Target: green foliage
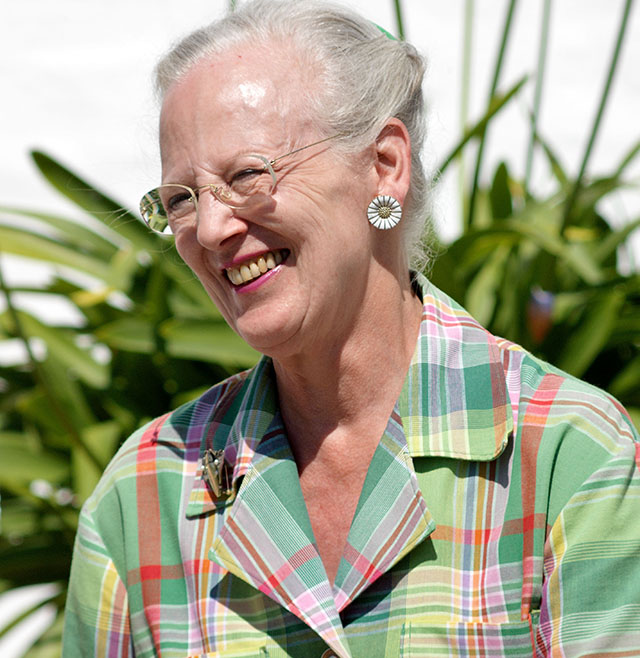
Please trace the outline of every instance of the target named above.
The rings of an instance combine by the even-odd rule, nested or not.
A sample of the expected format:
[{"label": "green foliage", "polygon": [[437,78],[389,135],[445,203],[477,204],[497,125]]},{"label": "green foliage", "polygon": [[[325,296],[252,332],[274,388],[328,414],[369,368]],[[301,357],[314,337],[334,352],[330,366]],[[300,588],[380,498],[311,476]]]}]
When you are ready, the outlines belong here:
[{"label": "green foliage", "polygon": [[[150,233],[141,221],[49,156],[35,151],[32,159],[51,184],[85,211],[87,218],[83,224],[52,215],[9,208],[1,208],[0,241],[3,251],[53,265],[54,277],[37,289],[8,289],[0,276],[0,284],[10,304],[0,316],[0,340],[19,339],[28,348],[28,362],[15,367],[0,367],[0,486],[2,494],[2,533],[0,537],[0,592],[27,584],[60,581],[61,591],[47,603],[58,606],[57,621],[30,652],[34,655],[59,655],[59,627],[79,507],[96,485],[99,475],[124,439],[143,422],[165,412],[237,370],[253,364],[259,356],[230,330],[188,268],[182,263],[171,242]],[[17,308],[17,293],[66,300],[81,320],[45,324],[33,314]],[[25,217],[32,223],[29,228],[23,227]],[[45,350],[34,350],[39,341]],[[0,636],[13,626],[0,629]]]},{"label": "green foliage", "polygon": [[576,198],[575,210],[565,222],[564,208],[570,183],[559,184],[559,190],[547,198],[538,199],[525,195],[522,186],[511,178],[505,164],[501,162],[488,189],[477,189],[476,228],[470,229],[449,246],[436,262],[431,273],[432,280],[464,305],[491,331],[518,343],[570,373],[611,391],[628,407],[640,408],[640,372],[629,365],[640,360],[640,277],[637,273],[620,274],[616,250],[640,223],[640,218],[623,229],[614,229],[595,207],[609,186],[609,179],[597,179],[583,184]]},{"label": "green foliage", "polygon": [[[531,118],[531,143],[546,162],[555,182],[555,189],[545,197],[535,196],[527,183],[515,179],[504,162],[496,166],[490,185],[480,185],[479,169],[487,125],[519,93],[525,80],[518,81],[505,95],[496,90],[514,3],[509,4],[486,112],[475,126],[465,129],[462,140],[442,162],[440,173],[456,160],[463,162],[467,148],[477,146],[474,178],[463,194],[465,229],[462,235],[444,250],[430,272],[432,281],[463,304],[488,330],[512,340],[577,377],[581,377],[614,394],[627,406],[636,423],[640,416],[640,275],[634,271],[623,275],[618,256],[632,232],[640,227],[640,217],[621,228],[601,213],[603,199],[630,185],[625,176],[626,170],[640,152],[640,140],[633,144],[618,166],[607,176],[588,178],[587,165],[608,98],[626,30],[631,2],[626,0],[608,72],[592,129],[587,138],[579,173],[572,178],[548,144],[537,133],[536,120],[542,87],[539,75]],[[549,3],[546,2],[538,63],[543,68],[549,26]],[[534,152],[531,147],[527,156],[527,172]]]}]

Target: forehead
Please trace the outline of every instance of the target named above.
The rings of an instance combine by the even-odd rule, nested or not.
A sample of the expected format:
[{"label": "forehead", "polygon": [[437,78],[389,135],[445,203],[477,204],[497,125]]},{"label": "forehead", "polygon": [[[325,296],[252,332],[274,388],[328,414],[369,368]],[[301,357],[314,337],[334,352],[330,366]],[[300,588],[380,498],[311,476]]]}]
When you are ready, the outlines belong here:
[{"label": "forehead", "polygon": [[308,122],[308,94],[313,84],[313,76],[308,66],[296,65],[297,56],[293,48],[272,46],[263,48],[251,47],[237,48],[221,54],[202,58],[184,75],[168,89],[163,102],[160,119],[160,137],[163,150],[177,140],[182,144],[186,130],[190,135],[217,132],[219,138],[225,136],[231,139],[251,131],[262,139],[275,130],[281,138],[283,128],[302,127]]}]

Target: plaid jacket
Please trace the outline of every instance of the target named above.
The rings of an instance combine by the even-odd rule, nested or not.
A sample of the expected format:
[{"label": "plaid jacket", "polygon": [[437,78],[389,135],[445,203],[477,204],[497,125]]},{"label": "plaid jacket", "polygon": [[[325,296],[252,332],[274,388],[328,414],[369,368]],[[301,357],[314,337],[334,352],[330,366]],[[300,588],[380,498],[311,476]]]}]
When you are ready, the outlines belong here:
[{"label": "plaid jacket", "polygon": [[[319,657],[329,648],[336,656],[357,658],[459,656],[640,656],[640,487],[638,438],[622,408],[604,393],[564,374],[481,328],[463,309],[421,278],[424,308],[421,332],[404,388],[372,460],[334,586],[329,585],[319,556],[278,407],[272,364],[265,358],[253,369],[217,385],[200,398],[144,427],[124,444],[84,508],[76,543],[67,608],[63,656],[116,656]],[[203,477],[201,460],[207,448],[223,449],[232,494],[216,496]],[[339,483],[327,482],[327,496],[340,496]]]}]

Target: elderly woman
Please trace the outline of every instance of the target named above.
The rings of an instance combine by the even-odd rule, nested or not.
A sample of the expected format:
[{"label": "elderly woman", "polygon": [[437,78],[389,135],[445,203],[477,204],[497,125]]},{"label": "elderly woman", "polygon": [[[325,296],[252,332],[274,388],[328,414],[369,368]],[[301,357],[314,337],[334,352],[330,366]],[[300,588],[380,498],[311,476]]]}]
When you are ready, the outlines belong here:
[{"label": "elderly woman", "polygon": [[75,552],[66,619],[64,656],[386,657],[423,656],[640,655],[640,479],[636,462],[637,436],[622,408],[600,391],[568,377],[515,346],[487,333],[458,305],[409,268],[425,214],[427,188],[419,158],[423,135],[422,61],[414,49],[346,10],[322,3],[258,0],[184,39],[158,65],[162,184],[144,196],[140,210],[152,229],[173,234],[177,248],[232,328],[264,356],[256,367],[215,386],[198,399],[150,423],[124,444],[84,509]]}]

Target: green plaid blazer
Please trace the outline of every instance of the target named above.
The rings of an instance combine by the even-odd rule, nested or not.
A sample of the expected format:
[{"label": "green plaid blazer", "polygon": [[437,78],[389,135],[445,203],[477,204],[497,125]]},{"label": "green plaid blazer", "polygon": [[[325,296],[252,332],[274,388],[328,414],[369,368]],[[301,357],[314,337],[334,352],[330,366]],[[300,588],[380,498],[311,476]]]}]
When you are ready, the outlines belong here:
[{"label": "green plaid blazer", "polygon": [[[257,366],[214,387],[198,399],[150,423],[125,442],[83,510],[75,548],[66,617],[64,657],[301,657],[381,658],[451,656],[640,656],[640,486],[638,437],[622,407],[606,394],[543,363],[517,346],[488,334],[460,306],[420,278],[424,307],[421,332],[403,390],[371,462],[334,586],[330,586],[317,550],[279,408],[271,360],[263,358]],[[232,493],[216,496],[203,475],[201,463],[206,449],[222,450]],[[340,496],[339,483],[327,482],[327,496]]]}]

